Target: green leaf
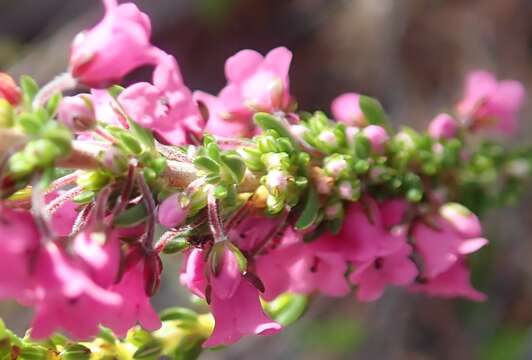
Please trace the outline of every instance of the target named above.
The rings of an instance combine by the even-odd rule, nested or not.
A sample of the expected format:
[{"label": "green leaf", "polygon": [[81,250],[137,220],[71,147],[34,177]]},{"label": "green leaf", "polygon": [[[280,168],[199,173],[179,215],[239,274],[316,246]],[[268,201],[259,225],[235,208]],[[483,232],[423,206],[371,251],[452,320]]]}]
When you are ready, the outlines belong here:
[{"label": "green leaf", "polygon": [[156,359],[161,353],[162,349],[161,345],[158,341],[154,340],[150,342],[139,347],[137,351],[133,354],[133,359],[146,359],[144,360],[152,359]]},{"label": "green leaf", "polygon": [[282,137],[289,139],[294,146],[296,143],[289,131],[276,117],[270,114],[266,113],[256,113],[254,116],[254,121],[261,129],[265,131],[271,129],[275,131]]},{"label": "green leaf", "polygon": [[199,156],[195,158],[193,162],[196,167],[202,170],[204,170],[214,174],[218,174],[220,172],[220,168],[219,164],[210,158],[206,156]]},{"label": "green leaf", "polygon": [[391,130],[389,119],[380,102],[373,98],[366,96],[362,95],[359,100],[359,104],[362,111],[365,117],[370,124],[383,126],[389,133]]},{"label": "green leaf", "polygon": [[35,346],[31,345],[29,346],[25,346],[22,350],[19,358],[22,360],[46,360],[48,351],[44,348],[40,346]]},{"label": "green leaf", "polygon": [[66,347],[64,351],[60,353],[60,357],[61,355],[63,360],[86,360],[90,359],[91,353],[90,349],[80,344],[74,344]]},{"label": "green leaf", "polygon": [[303,295],[287,293],[284,293],[268,304],[267,309],[272,318],[283,326],[288,326],[300,318],[306,310],[308,303],[308,298]]},{"label": "green leaf", "polygon": [[163,249],[163,253],[168,254],[173,254],[184,250],[188,248],[189,247],[189,243],[187,238],[182,236],[176,236],[168,242],[165,245]]},{"label": "green leaf", "polygon": [[307,199],[303,211],[297,221],[294,227],[298,230],[303,230],[307,229],[314,224],[319,215],[320,203],[318,195],[314,189],[315,188],[310,187],[307,194]]},{"label": "green leaf", "polygon": [[35,80],[29,76],[23,74],[20,78],[20,85],[22,90],[23,96],[23,103],[27,109],[31,109],[33,100],[35,96],[39,91],[39,87]]},{"label": "green leaf", "polygon": [[127,209],[116,216],[114,221],[114,225],[121,228],[130,227],[137,225],[143,222],[148,216],[148,214],[144,204],[139,204],[134,206]]},{"label": "green leaf", "polygon": [[369,139],[365,136],[362,134],[357,134],[355,138],[354,144],[355,152],[356,156],[360,159],[366,159],[370,156],[371,150],[371,143]]},{"label": "green leaf", "polygon": [[21,113],[15,120],[17,125],[21,127],[25,133],[32,135],[38,134],[41,129],[42,125],[36,115],[32,113]]},{"label": "green leaf", "polygon": [[87,204],[94,200],[95,196],[96,195],[94,191],[85,191],[73,198],[73,201],[77,204],[81,204],[79,205],[86,204]]},{"label": "green leaf", "polygon": [[123,133],[119,134],[119,139],[128,151],[132,153],[132,154],[139,155],[143,152],[143,149],[141,144],[137,138],[136,138],[130,134],[126,133]]},{"label": "green leaf", "polygon": [[56,113],[60,103],[62,99],[62,93],[60,92],[56,92],[48,101],[46,105],[46,109],[50,117],[54,117]]},{"label": "green leaf", "polygon": [[246,166],[244,162],[241,157],[235,154],[222,155],[222,161],[227,167],[231,172],[234,182],[237,185],[241,183],[244,178],[245,172],[246,170]]},{"label": "green leaf", "polygon": [[187,308],[179,307],[174,307],[163,310],[159,313],[161,321],[169,321],[178,320],[188,322],[197,322],[197,318],[198,314],[192,310]]}]

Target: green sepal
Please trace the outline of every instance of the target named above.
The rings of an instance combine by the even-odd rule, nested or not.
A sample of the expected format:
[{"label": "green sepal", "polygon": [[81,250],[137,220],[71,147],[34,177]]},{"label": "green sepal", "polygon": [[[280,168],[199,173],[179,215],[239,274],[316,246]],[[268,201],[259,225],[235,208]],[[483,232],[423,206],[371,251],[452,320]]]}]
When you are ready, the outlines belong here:
[{"label": "green sepal", "polygon": [[159,314],[161,321],[173,321],[177,320],[191,323],[192,322],[197,322],[197,313],[187,308],[179,307],[168,308],[163,310]]},{"label": "green sepal", "polygon": [[116,216],[113,223],[116,227],[123,228],[132,227],[140,224],[145,221],[148,215],[146,208],[143,204],[138,204],[127,209]]},{"label": "green sepal", "polygon": [[162,347],[158,340],[153,340],[139,347],[133,355],[133,359],[154,360],[158,358],[162,351]]},{"label": "green sepal", "polygon": [[284,326],[287,326],[293,323],[301,317],[307,308],[308,304],[308,300],[307,296],[298,294],[284,293],[271,302],[267,303],[266,310],[274,320]]},{"label": "green sepal", "polygon": [[166,243],[163,249],[163,253],[168,254],[174,254],[182,251],[188,248],[189,248],[190,245],[187,238],[183,236],[177,236],[172,239]]},{"label": "green sepal", "polygon": [[294,227],[298,230],[304,230],[310,228],[314,224],[318,217],[320,208],[320,201],[318,195],[312,186],[308,188],[307,197],[304,209],[303,210]]},{"label": "green sepal", "polygon": [[383,127],[390,133],[391,131],[391,127],[389,119],[380,102],[373,98],[366,96],[362,95],[359,99],[359,106],[365,117],[369,123],[375,125],[379,125]]},{"label": "green sepal", "polygon": [[88,348],[80,344],[72,344],[74,345],[69,345],[65,347],[65,350],[60,353],[60,356],[65,360],[86,360],[90,359],[91,355],[91,350]]},{"label": "green sepal", "polygon": [[269,130],[273,130],[282,137],[289,139],[294,146],[296,144],[289,131],[276,117],[270,114],[266,113],[256,113],[253,118],[255,122],[261,129],[265,131]]},{"label": "green sepal", "polygon": [[241,157],[235,154],[230,154],[226,155],[222,155],[222,161],[230,171],[232,177],[234,181],[233,183],[237,185],[241,183],[245,176],[246,166],[244,162]]},{"label": "green sepal", "polygon": [[218,163],[210,158],[211,157],[203,156],[197,156],[193,161],[193,163],[198,169],[206,171],[210,173],[219,174],[220,170],[220,167]]}]

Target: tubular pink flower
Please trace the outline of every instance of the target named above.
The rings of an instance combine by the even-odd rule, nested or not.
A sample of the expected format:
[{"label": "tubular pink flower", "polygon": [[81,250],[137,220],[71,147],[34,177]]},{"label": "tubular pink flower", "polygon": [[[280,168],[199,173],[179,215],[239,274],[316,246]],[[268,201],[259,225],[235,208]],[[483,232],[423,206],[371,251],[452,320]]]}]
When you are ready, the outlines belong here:
[{"label": "tubular pink flower", "polygon": [[162,325],[159,317],[153,308],[150,302],[150,298],[146,292],[146,272],[150,270],[145,257],[132,262],[126,271],[120,281],[116,284],[112,286],[108,289],[128,300],[126,300],[119,309],[112,313],[109,317],[103,324],[109,327],[120,336],[125,336],[128,330],[138,323],[145,329],[151,331],[158,329]]},{"label": "tubular pink flower", "polygon": [[212,334],[203,345],[205,347],[211,347],[223,345],[229,345],[238,341],[241,337],[252,334],[259,335],[272,335],[278,332],[282,329],[281,325],[269,319],[262,308],[258,294],[258,290],[246,281],[241,281],[235,292],[233,297],[224,299],[217,296],[213,293],[211,301],[211,307],[213,315],[215,319],[215,326]]},{"label": "tubular pink flower", "polygon": [[31,270],[34,264],[34,255],[38,252],[41,237],[32,216],[29,212],[14,210],[4,207],[0,203],[0,257],[3,261],[0,261],[0,298],[20,299],[24,297],[32,286],[32,274]]},{"label": "tubular pink flower", "polygon": [[486,299],[486,295],[473,288],[470,282],[470,272],[469,270],[463,261],[459,261],[447,270],[432,279],[426,280],[424,282],[410,286],[410,290],[414,292],[418,292],[433,296],[446,298],[461,297],[476,301],[483,301]]},{"label": "tubular pink flower", "polygon": [[93,87],[105,87],[119,80],[132,70],[142,65],[156,63],[159,50],[150,44],[151,26],[148,16],[142,12],[132,3],[117,4],[116,0],[104,0],[105,10],[105,17],[94,27],[77,35],[72,44],[70,60],[70,70],[73,76],[86,85]]},{"label": "tubular pink flower", "polygon": [[421,223],[414,226],[412,233],[415,243],[416,250],[420,253],[424,266],[423,276],[431,279],[446,271],[466,255],[477,251],[488,243],[487,239],[481,238],[474,220],[474,218],[472,223],[475,228],[468,228],[466,232],[461,232],[459,227],[455,227],[455,222],[451,222],[440,216],[432,217],[430,225]]},{"label": "tubular pink flower", "polygon": [[355,271],[349,276],[350,282],[358,286],[357,297],[358,301],[373,301],[381,297],[387,285],[404,286],[410,284],[415,278],[418,272],[416,266],[409,258],[412,251],[410,246],[404,243],[400,249],[389,255],[377,258],[374,260],[356,265]]},{"label": "tubular pink flower", "polygon": [[429,126],[428,133],[434,138],[439,140],[452,138],[456,135],[457,129],[457,124],[453,117],[445,113],[441,113],[432,120]]},{"label": "tubular pink flower", "polygon": [[42,339],[61,329],[76,339],[87,339],[97,334],[100,330],[98,326],[107,322],[109,315],[119,310],[123,304],[122,297],[114,292],[106,290],[95,283],[82,271],[78,265],[53,243],[48,243],[44,249],[40,252],[35,269],[36,284],[31,302],[35,310],[35,316],[33,320],[31,336],[36,339]]},{"label": "tubular pink flower", "polygon": [[359,105],[360,95],[356,93],[345,93],[333,100],[331,107],[332,113],[334,118],[338,121],[350,126],[363,127],[367,125],[367,121],[364,116],[361,110]]},{"label": "tubular pink flower", "polygon": [[143,127],[154,130],[163,140],[173,145],[181,145],[190,143],[190,133],[200,137],[204,126],[202,117],[189,89],[184,84],[175,58],[169,55],[160,56],[159,63],[155,69],[153,77],[153,84],[143,82],[137,83],[125,89],[118,97],[118,102],[122,105],[129,116]]},{"label": "tubular pink flower", "polygon": [[473,130],[483,128],[494,129],[503,133],[510,134],[514,132],[517,127],[517,121],[516,116],[520,109],[524,101],[526,93],[524,87],[520,82],[511,80],[505,80],[498,82],[494,74],[486,71],[474,71],[469,73],[466,80],[463,98],[457,106],[457,110],[460,116],[470,120]]}]

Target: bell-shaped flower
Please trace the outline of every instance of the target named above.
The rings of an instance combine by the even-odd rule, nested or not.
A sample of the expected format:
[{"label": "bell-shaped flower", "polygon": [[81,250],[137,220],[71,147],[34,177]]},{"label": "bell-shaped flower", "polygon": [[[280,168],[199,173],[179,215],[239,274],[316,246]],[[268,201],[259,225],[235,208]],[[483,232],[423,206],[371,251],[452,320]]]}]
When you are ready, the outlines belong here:
[{"label": "bell-shaped flower", "polygon": [[203,345],[205,347],[210,347],[233,344],[238,341],[241,337],[254,334],[257,335],[271,335],[276,333],[282,329],[281,325],[273,321],[267,316],[262,308],[258,294],[258,290],[246,280],[240,282],[234,294],[231,298],[220,298],[213,292],[210,303],[213,315],[215,319],[215,326],[212,334]]},{"label": "bell-shaped flower", "polygon": [[73,252],[86,266],[87,272],[96,283],[103,287],[107,287],[113,284],[117,277],[120,264],[120,242],[117,232],[113,231],[109,231],[87,228],[75,237],[72,248]]},{"label": "bell-shaped flower", "polygon": [[359,105],[360,95],[356,93],[346,93],[339,96],[333,100],[331,107],[332,112],[334,119],[347,125],[352,126],[359,127],[363,127],[367,125],[367,121]]},{"label": "bell-shaped flower", "polygon": [[151,29],[150,21],[147,15],[139,10],[133,3],[118,4],[116,0],[103,0],[105,7],[105,16],[96,26],[89,30],[79,33],[75,38],[71,47],[70,70],[73,76],[86,85],[93,87],[105,87],[119,80],[131,71],[142,65],[156,63],[160,51],[150,43]]},{"label": "bell-shaped flower", "polygon": [[119,282],[111,286],[109,290],[123,297],[125,301],[120,308],[110,315],[104,325],[110,328],[120,336],[124,336],[130,328],[138,324],[148,331],[152,331],[160,328],[161,322],[158,315],[153,308],[150,302],[150,295],[147,291],[150,286],[149,282],[154,270],[150,266],[149,258],[143,254],[130,254],[130,258],[126,258],[126,269]]},{"label": "bell-shaped flower", "polygon": [[343,255],[345,259],[353,261],[363,262],[373,260],[377,257],[381,257],[395,252],[401,247],[404,241],[406,234],[388,229],[384,220],[390,215],[386,215],[379,206],[376,201],[370,198],[365,198],[362,202],[352,203],[346,208],[345,215],[342,228],[337,235],[325,234],[322,238],[326,239],[319,244],[323,251],[334,252]]},{"label": "bell-shaped flower", "polygon": [[292,100],[290,93],[289,75],[289,69],[293,54],[286,47],[277,47],[264,56],[254,50],[242,50],[228,59],[225,65],[225,73],[228,81],[227,85],[220,94],[220,98],[229,113],[243,113],[260,111],[271,112],[287,110]]},{"label": "bell-shaped flower", "polygon": [[205,255],[203,251],[199,249],[192,249],[185,254],[185,258],[180,275],[180,280],[181,284],[187,287],[191,292],[200,297],[205,298],[205,290],[207,286],[207,280],[205,270],[205,261],[204,257]]},{"label": "bell-shaped flower", "polygon": [[164,141],[173,145],[181,145],[189,143],[191,134],[200,137],[203,129],[203,119],[189,89],[185,86],[177,63],[174,57],[168,55],[160,56],[159,62],[153,74],[153,83],[142,82],[134,84],[125,89],[118,97],[118,101],[124,108],[128,116],[145,128],[153,130]]},{"label": "bell-shaped flower", "polygon": [[38,253],[41,237],[33,218],[29,212],[25,211],[14,210],[4,207],[0,203],[0,257],[3,261],[0,261],[0,298],[5,298],[18,299],[23,298],[32,286],[32,268],[34,268],[35,255]]},{"label": "bell-shaped flower", "polygon": [[[424,223],[422,222],[414,225],[412,232],[416,250],[421,256],[423,263],[423,276],[431,279],[446,271],[466,255],[470,254],[477,251],[488,243],[486,239],[481,237],[480,228],[480,224],[476,216],[470,212],[463,213],[450,210],[445,210],[445,205],[438,215],[434,216]],[[451,218],[448,214],[452,214]]]},{"label": "bell-shaped flower", "polygon": [[40,253],[35,268],[36,285],[30,303],[34,305],[35,315],[32,324],[31,337],[37,339],[46,338],[56,331],[62,330],[75,339],[87,339],[99,333],[99,324],[105,324],[108,320],[109,315],[119,310],[124,303],[121,295],[105,289],[96,284],[82,269],[79,265],[62,250],[52,243],[48,243]]},{"label": "bell-shaped flower", "polygon": [[246,271],[239,262],[238,256],[243,256],[236,247],[227,241],[223,241],[214,245],[210,252],[208,261],[209,269],[209,279],[213,295],[221,299],[225,299],[233,297],[242,279],[242,273]]},{"label": "bell-shaped flower", "polygon": [[447,298],[461,297],[476,301],[483,301],[486,299],[486,295],[473,288],[470,282],[470,271],[462,260],[454,264],[444,272],[431,279],[422,279],[420,282],[410,286],[410,291],[423,293],[431,296]]},{"label": "bell-shaped flower", "polygon": [[473,71],[467,75],[464,92],[464,96],[457,106],[457,110],[460,116],[470,123],[473,129],[479,129],[483,128],[494,129],[507,134],[513,133],[517,127],[517,114],[523,104],[525,97],[525,90],[523,86],[520,82],[512,80],[497,81],[496,77],[492,73],[485,71]]},{"label": "bell-shaped flower", "polygon": [[373,260],[356,265],[354,272],[350,274],[349,278],[350,282],[358,286],[356,295],[359,301],[373,301],[381,297],[385,289],[389,285],[404,286],[410,284],[415,278],[418,272],[416,266],[409,257],[412,251],[410,246],[405,243],[396,252]]}]

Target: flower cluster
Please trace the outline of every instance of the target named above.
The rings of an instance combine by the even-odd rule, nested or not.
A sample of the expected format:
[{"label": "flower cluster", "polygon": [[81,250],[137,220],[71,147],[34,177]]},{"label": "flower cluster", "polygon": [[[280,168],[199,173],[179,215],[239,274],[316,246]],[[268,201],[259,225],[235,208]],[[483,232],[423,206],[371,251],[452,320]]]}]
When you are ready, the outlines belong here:
[{"label": "flower cluster", "polygon": [[[72,43],[69,72],[40,89],[34,81],[24,76],[19,87],[7,74],[0,74],[0,133],[7,143],[1,146],[0,191],[0,299],[13,299],[35,310],[29,337],[37,340],[52,337],[49,347],[56,355],[82,356],[99,351],[112,356],[196,355],[202,348],[229,345],[248,335],[269,335],[279,332],[287,322],[286,310],[296,318],[304,311],[307,296],[317,293],[332,297],[348,296],[353,290],[358,301],[375,301],[391,286],[435,296],[484,300],[486,296],[471,285],[468,257],[488,244],[475,211],[482,211],[486,205],[515,196],[522,179],[530,174],[532,158],[530,151],[511,151],[491,142],[468,142],[472,135],[487,130],[508,133],[517,128],[516,115],[525,97],[523,86],[515,81],[498,82],[490,72],[474,72],[468,76],[464,95],[453,113],[436,115],[425,132],[406,128],[395,131],[378,100],[351,92],[333,100],[331,114],[299,111],[290,89],[288,73],[293,54],[282,46],[264,55],[245,49],[226,60],[227,85],[216,96],[187,88],[175,58],[150,43],[150,20],[134,4],[105,0],[105,17],[93,28],[79,34]],[[156,314],[149,300],[157,291],[163,269],[162,254],[182,253],[182,273],[172,275],[211,310],[212,317],[181,309]],[[153,65],[153,80],[122,88],[114,83],[140,65]],[[21,345],[20,339],[5,332],[1,326],[0,341],[6,341],[15,357],[22,351],[43,352],[44,345]],[[62,92],[78,83],[92,88],[87,92],[62,98]],[[61,331],[74,340],[87,340],[99,335],[97,342],[79,344],[52,336]],[[164,341],[170,335],[180,337],[180,341]],[[129,341],[127,346],[112,333]]]}]

